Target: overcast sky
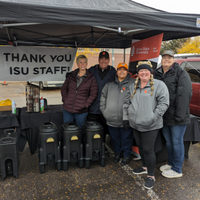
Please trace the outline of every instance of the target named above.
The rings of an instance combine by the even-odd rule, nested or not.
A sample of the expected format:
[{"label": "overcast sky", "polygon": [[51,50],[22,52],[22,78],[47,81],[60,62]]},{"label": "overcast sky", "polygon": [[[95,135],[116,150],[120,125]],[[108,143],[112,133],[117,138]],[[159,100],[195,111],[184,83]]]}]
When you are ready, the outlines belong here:
[{"label": "overcast sky", "polygon": [[158,9],[163,10],[168,12],[179,13],[200,14],[200,0],[164,0],[134,0],[135,2]]}]

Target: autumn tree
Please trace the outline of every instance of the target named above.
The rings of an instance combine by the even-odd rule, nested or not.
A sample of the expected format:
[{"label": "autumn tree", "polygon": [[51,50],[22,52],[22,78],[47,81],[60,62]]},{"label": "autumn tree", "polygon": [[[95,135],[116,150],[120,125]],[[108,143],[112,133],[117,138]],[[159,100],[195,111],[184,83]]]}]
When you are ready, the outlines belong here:
[{"label": "autumn tree", "polygon": [[177,54],[179,49],[183,47],[182,46],[187,42],[190,41],[190,38],[181,38],[183,39],[178,39],[166,41],[163,41],[161,47],[160,54],[161,54],[166,50],[173,50],[175,54]]},{"label": "autumn tree", "polygon": [[181,47],[178,51],[178,53],[191,53],[200,54],[200,36],[196,37],[191,38],[188,42],[187,40],[182,47],[182,49]]}]

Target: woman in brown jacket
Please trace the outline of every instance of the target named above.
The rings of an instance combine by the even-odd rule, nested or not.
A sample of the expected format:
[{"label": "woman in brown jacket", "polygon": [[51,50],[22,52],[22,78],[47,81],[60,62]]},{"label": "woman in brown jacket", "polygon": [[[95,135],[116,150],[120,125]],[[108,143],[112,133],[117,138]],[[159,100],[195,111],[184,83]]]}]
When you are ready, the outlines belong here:
[{"label": "woman in brown jacket", "polygon": [[76,61],[78,68],[70,73],[69,74],[66,79],[61,89],[62,100],[63,102],[63,119],[64,123],[67,122],[73,122],[75,118],[75,120],[79,127],[82,128],[88,114],[88,109],[89,107],[93,102],[97,96],[98,89],[96,80],[92,73],[87,70],[87,57],[84,55],[79,55],[76,60]]}]

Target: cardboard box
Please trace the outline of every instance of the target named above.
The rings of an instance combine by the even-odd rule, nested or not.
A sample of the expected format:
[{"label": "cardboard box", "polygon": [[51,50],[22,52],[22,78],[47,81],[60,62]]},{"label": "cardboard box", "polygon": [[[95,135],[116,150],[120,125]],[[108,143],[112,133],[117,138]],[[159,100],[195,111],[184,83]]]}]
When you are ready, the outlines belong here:
[{"label": "cardboard box", "polygon": [[0,111],[11,111],[12,110],[12,106],[10,105],[8,106],[0,106]]}]

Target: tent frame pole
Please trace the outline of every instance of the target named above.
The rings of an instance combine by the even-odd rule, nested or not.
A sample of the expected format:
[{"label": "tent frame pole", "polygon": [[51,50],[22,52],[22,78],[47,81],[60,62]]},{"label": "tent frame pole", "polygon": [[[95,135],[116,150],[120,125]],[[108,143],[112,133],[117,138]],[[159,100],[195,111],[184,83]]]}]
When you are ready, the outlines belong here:
[{"label": "tent frame pole", "polygon": [[5,24],[1,25],[3,26],[3,28],[9,27],[22,26],[33,25],[37,25],[42,23],[14,23],[12,24]]},{"label": "tent frame pole", "polygon": [[125,64],[125,60],[126,48],[124,48],[124,60],[123,58],[124,62]]}]

